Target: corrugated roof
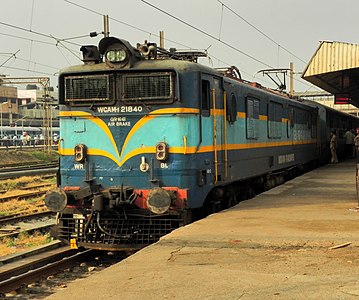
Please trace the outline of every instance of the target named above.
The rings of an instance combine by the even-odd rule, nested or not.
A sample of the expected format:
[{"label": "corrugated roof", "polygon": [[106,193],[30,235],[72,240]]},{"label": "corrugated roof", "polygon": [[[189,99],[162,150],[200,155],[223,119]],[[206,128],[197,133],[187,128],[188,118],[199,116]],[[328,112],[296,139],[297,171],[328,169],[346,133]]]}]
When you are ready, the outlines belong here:
[{"label": "corrugated roof", "polygon": [[303,78],[309,76],[332,72],[339,71],[346,69],[359,68],[359,45],[355,44],[340,42],[333,42],[323,41],[320,45],[311,59],[305,70],[303,74]]},{"label": "corrugated roof", "polygon": [[309,62],[302,75],[302,78],[330,93],[335,94],[344,93],[349,94],[352,104],[359,107],[359,45],[350,43],[324,41],[320,43],[318,48]]}]

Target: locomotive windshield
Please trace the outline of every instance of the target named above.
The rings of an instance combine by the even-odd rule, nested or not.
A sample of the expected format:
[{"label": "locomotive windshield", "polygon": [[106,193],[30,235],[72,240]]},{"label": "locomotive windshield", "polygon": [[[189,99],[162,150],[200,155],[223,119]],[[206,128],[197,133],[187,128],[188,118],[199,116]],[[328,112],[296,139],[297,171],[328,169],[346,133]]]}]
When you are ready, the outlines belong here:
[{"label": "locomotive windshield", "polygon": [[87,100],[96,101],[109,101],[114,96],[110,94],[112,90],[111,85],[113,81],[109,75],[93,75],[89,76],[70,76],[65,79],[65,101],[69,102],[76,101],[89,101]]},{"label": "locomotive windshield", "polygon": [[159,73],[155,74],[130,74],[122,76],[122,87],[121,100],[125,101],[150,100],[167,100],[172,98],[173,92],[173,82],[172,78],[171,73]]},{"label": "locomotive windshield", "polygon": [[136,102],[153,103],[159,104],[164,103],[172,103],[175,97],[174,86],[174,72],[160,72],[138,73],[132,72],[130,73],[102,74],[100,75],[92,74],[79,76],[72,75],[64,77],[64,97],[65,103],[80,106],[98,104],[98,105],[112,103],[116,100],[129,104]]}]

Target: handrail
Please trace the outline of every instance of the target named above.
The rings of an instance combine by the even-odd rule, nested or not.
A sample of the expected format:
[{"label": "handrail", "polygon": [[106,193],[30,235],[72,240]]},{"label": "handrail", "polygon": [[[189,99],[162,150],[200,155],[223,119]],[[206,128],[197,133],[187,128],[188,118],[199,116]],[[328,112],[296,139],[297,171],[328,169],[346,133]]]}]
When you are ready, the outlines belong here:
[{"label": "handrail", "polygon": [[217,183],[218,181],[218,163],[217,144],[217,130],[216,103],[216,98],[215,89],[213,88],[211,92],[212,92],[213,110],[213,136],[214,154],[214,158],[215,176],[214,183]]}]

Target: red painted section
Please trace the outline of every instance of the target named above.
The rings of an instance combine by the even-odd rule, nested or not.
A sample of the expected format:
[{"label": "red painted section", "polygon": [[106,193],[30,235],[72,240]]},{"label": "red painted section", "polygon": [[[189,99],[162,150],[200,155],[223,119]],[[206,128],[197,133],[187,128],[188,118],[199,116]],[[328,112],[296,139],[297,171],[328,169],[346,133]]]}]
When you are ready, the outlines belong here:
[{"label": "red painted section", "polygon": [[62,190],[67,191],[78,191],[80,190],[80,186],[66,186],[62,188],[64,189]]},{"label": "red painted section", "polygon": [[[186,205],[187,198],[188,194],[188,190],[186,189],[180,189],[176,187],[161,187],[165,190],[175,191],[176,199],[176,201],[175,206],[171,206],[171,208],[180,209],[184,208]],[[151,190],[137,189],[136,188],[135,192],[137,195],[137,199],[136,197],[135,204],[139,207],[144,209],[148,209],[146,202],[147,197]]]},{"label": "red painted section", "polygon": [[[161,187],[162,189],[170,191],[174,191],[176,196],[176,200],[175,202],[171,207],[171,209],[182,209],[186,207],[186,203],[188,196],[188,190],[186,189],[180,189],[176,187]],[[137,189],[134,191],[137,195],[135,202],[135,204],[139,207],[144,209],[148,209],[146,201],[148,195],[151,191],[151,189]],[[62,189],[65,191],[76,191],[80,190],[80,186],[67,186]],[[82,207],[83,203],[80,200],[78,204],[67,205],[67,208],[73,208]]]}]

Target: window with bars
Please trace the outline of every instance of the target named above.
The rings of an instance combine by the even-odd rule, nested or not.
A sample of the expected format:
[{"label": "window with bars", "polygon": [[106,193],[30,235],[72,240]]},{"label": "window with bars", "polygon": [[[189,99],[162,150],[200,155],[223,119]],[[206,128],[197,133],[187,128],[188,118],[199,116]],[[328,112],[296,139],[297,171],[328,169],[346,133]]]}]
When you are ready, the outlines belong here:
[{"label": "window with bars", "polygon": [[100,102],[113,100],[113,77],[110,75],[91,75],[89,76],[70,76],[65,78],[65,102]]},{"label": "window with bars", "polygon": [[282,104],[270,101],[268,107],[268,137],[271,138],[281,138],[282,134],[282,115],[283,113]]},{"label": "window with bars", "polygon": [[173,100],[174,96],[174,83],[173,74],[169,72],[162,72],[160,73],[152,73],[144,74],[146,73],[136,74],[125,74],[121,76],[121,100],[126,102],[129,101],[146,101],[153,102],[164,101],[168,102]]},{"label": "window with bars", "polygon": [[65,103],[78,106],[91,105],[95,104],[98,105],[104,104],[105,105],[114,104],[116,100],[121,101],[128,104],[141,102],[148,103],[172,103],[175,98],[174,84],[175,77],[173,72],[143,72],[139,73],[132,73],[96,74],[74,75],[66,76],[63,81],[64,85],[63,89]]},{"label": "window with bars", "polygon": [[247,139],[258,139],[259,137],[259,114],[260,102],[258,99],[251,97],[247,97],[246,102],[246,125]]}]

